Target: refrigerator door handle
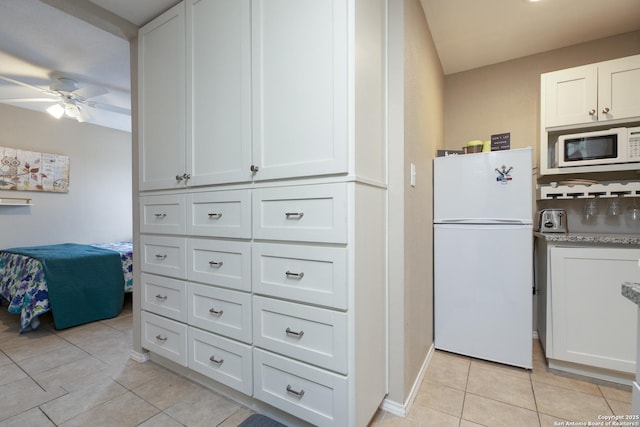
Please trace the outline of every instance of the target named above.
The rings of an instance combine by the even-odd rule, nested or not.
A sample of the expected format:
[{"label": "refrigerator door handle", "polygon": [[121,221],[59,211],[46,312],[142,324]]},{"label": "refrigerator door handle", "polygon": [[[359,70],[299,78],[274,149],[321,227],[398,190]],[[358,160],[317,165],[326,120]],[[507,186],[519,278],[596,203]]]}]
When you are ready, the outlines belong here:
[{"label": "refrigerator door handle", "polygon": [[520,219],[498,218],[449,218],[445,219],[434,219],[434,223],[443,224],[512,224],[516,225],[525,224],[532,224],[532,221],[529,219]]}]

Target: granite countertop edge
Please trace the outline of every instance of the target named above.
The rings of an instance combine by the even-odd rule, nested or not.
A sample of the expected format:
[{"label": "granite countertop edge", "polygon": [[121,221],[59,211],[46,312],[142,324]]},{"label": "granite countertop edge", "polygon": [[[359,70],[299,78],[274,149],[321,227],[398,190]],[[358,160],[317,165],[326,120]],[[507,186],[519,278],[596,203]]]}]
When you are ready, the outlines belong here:
[{"label": "granite countertop edge", "polygon": [[546,233],[534,232],[535,237],[543,239],[547,242],[585,243],[612,244],[640,245],[640,234],[617,234],[595,233]]},{"label": "granite countertop edge", "polygon": [[622,287],[621,291],[622,295],[634,303],[640,306],[640,283],[625,282],[622,283]]}]

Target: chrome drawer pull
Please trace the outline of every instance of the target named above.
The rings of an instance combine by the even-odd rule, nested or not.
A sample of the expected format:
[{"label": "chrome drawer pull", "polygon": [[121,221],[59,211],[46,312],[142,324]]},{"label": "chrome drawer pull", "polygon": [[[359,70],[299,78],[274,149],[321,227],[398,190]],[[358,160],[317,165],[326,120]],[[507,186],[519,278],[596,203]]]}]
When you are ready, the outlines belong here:
[{"label": "chrome drawer pull", "polygon": [[219,366],[221,366],[224,361],[224,359],[215,360],[215,356],[211,356],[209,359],[211,362]]},{"label": "chrome drawer pull", "polygon": [[158,213],[154,214],[155,217],[159,219],[162,219],[166,217],[166,214],[164,213]]},{"label": "chrome drawer pull", "polygon": [[293,218],[294,219],[299,219],[303,217],[304,213],[305,212],[286,212],[285,215],[287,219]]},{"label": "chrome drawer pull", "polygon": [[304,276],[304,272],[297,273],[289,272],[291,271],[286,271],[285,274],[288,277],[293,277],[298,279],[302,279]]},{"label": "chrome drawer pull", "polygon": [[223,314],[223,310],[216,311],[213,307],[209,309],[209,312],[214,315],[219,317]]},{"label": "chrome drawer pull", "polygon": [[162,255],[164,254],[157,254],[155,255],[156,259],[163,260],[167,258],[167,255],[166,254]]},{"label": "chrome drawer pull", "polygon": [[222,266],[223,264],[223,262],[222,261],[218,262],[213,261],[209,261],[209,265],[212,267],[216,267],[218,268]]},{"label": "chrome drawer pull", "polygon": [[164,296],[159,294],[155,296],[155,298],[161,301],[165,301],[167,298],[167,297],[165,294]]},{"label": "chrome drawer pull", "polygon": [[154,338],[159,341],[164,342],[168,339],[167,338],[166,336],[163,336],[159,334]]},{"label": "chrome drawer pull", "polygon": [[218,219],[222,217],[222,213],[208,213],[209,219]]},{"label": "chrome drawer pull", "polygon": [[301,398],[303,397],[305,393],[304,390],[297,391],[292,388],[291,385],[287,385],[286,390],[289,393],[299,398]]},{"label": "chrome drawer pull", "polygon": [[287,335],[294,336],[298,338],[300,338],[304,335],[304,331],[302,330],[298,331],[300,332],[292,331],[288,326],[287,329],[285,331]]}]

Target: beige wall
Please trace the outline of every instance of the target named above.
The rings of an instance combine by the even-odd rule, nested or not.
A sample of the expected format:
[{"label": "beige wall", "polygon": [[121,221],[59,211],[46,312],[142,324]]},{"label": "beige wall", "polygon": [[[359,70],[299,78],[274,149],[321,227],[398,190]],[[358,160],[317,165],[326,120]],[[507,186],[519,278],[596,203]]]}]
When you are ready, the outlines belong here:
[{"label": "beige wall", "polygon": [[[389,289],[390,346],[389,400],[405,405],[433,342],[433,279],[432,246],[432,160],[437,149],[442,147],[444,128],[444,76],[421,5],[418,0],[390,3],[389,106]],[[410,163],[416,164],[416,187],[410,187]]]},{"label": "beige wall", "polygon": [[80,123],[67,119],[55,120],[47,114],[0,104],[0,146],[70,156],[70,185],[68,193],[58,193],[15,191],[0,191],[0,197],[30,197],[34,206],[16,208],[0,207],[0,248],[73,242],[78,243],[91,243],[132,239],[131,134],[86,123]]},{"label": "beige wall", "polygon": [[640,53],[640,31],[555,50],[477,69],[445,76],[445,148],[450,149],[458,149],[468,141],[476,139],[487,140],[491,134],[511,132],[511,148],[533,147],[535,163],[538,164],[539,126],[539,110],[540,74],[551,71],[627,56]]},{"label": "beige wall", "polygon": [[442,147],[443,136],[444,78],[441,66],[420,2],[416,0],[407,0],[405,14],[405,172],[409,174],[409,165],[414,162],[417,174],[415,187],[410,187],[408,176],[405,181],[405,378],[405,392],[409,391],[433,342],[433,293],[432,162],[436,149]]}]

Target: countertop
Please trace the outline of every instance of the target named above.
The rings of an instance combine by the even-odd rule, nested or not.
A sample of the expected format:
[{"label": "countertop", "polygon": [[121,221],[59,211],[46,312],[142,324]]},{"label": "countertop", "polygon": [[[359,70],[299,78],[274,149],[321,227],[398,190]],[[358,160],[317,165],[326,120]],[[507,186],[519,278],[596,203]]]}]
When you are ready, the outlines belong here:
[{"label": "countertop", "polygon": [[534,232],[535,237],[543,239],[547,242],[564,243],[585,243],[608,244],[640,245],[640,235],[636,234],[616,234],[594,233],[546,233]]},{"label": "countertop", "polygon": [[640,283],[623,282],[622,287],[622,292],[621,290],[622,295],[629,299],[631,301],[640,306]]}]

